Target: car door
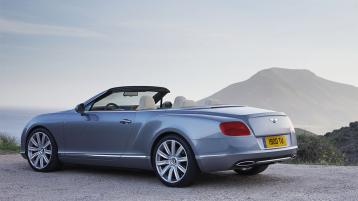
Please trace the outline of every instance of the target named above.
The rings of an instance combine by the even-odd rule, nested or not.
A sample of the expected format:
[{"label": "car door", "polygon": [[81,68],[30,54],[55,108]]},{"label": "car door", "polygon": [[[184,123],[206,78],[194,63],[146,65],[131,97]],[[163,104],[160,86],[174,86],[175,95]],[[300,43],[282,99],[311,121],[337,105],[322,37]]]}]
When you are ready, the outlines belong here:
[{"label": "car door", "polygon": [[131,136],[135,135],[137,131],[135,124],[136,113],[137,113],[136,109],[139,103],[140,95],[136,92],[129,93],[121,91],[107,93],[86,106],[86,110],[82,113],[72,113],[71,118],[64,122],[66,154],[74,156],[103,157],[119,157],[125,153],[127,143]]},{"label": "car door", "polygon": [[136,111],[89,111],[82,114],[75,113],[73,118],[69,121],[65,122],[64,126],[65,134],[65,143],[67,155],[77,156],[98,157],[118,157],[125,152],[127,142],[131,135],[136,133],[135,124]]}]

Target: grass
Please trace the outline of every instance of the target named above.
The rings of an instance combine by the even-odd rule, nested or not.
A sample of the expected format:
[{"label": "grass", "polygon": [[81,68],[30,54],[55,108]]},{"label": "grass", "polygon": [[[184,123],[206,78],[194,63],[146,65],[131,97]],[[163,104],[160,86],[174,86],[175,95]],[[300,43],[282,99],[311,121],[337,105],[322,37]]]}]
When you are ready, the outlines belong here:
[{"label": "grass", "polygon": [[19,146],[16,142],[16,141],[15,137],[12,137],[7,135],[3,133],[0,133],[0,154],[11,153],[18,153],[19,151]]}]

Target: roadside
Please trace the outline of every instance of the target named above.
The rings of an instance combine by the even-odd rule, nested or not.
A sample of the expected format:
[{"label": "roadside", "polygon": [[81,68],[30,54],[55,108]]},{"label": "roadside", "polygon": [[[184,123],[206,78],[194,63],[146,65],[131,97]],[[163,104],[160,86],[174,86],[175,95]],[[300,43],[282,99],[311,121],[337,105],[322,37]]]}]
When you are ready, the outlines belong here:
[{"label": "roadside", "polygon": [[0,150],[0,155],[5,155],[14,154],[18,154],[18,152],[16,151]]},{"label": "roadside", "polygon": [[12,137],[2,133],[0,133],[0,154],[14,154],[19,153],[19,146],[16,142],[16,138],[14,137]]},{"label": "roadside", "polygon": [[311,200],[358,200],[358,167],[340,166],[300,165],[277,164],[270,167],[262,174],[250,177],[239,176],[231,171],[200,175],[193,186],[186,188],[168,188],[161,184],[154,174],[150,172],[88,167],[68,167],[60,171],[49,173],[41,173],[33,171],[21,156],[12,154],[13,155],[0,155],[0,200],[4,201],[13,200],[51,200],[55,201],[80,200],[159,200],[203,200],[207,201],[214,200]]}]

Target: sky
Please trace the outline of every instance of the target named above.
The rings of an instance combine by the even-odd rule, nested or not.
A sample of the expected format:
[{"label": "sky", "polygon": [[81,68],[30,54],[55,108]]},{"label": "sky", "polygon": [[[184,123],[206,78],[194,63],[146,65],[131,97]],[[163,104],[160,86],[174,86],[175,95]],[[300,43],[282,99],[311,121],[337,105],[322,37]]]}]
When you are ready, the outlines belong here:
[{"label": "sky", "polygon": [[196,1],[175,0],[151,1],[128,0],[119,1],[115,0],[97,1],[90,0],[34,1],[0,0],[0,107],[39,108],[71,108],[98,93],[112,87],[132,85],[152,85],[168,87],[172,92],[170,99],[178,95],[183,95],[190,99],[199,100],[233,83],[245,80],[260,70],[273,67],[308,69],[320,76],[335,81],[358,86],[358,1],[342,0],[333,1],[329,0],[278,0],[262,1],[258,0],[212,1],[208,0]]}]

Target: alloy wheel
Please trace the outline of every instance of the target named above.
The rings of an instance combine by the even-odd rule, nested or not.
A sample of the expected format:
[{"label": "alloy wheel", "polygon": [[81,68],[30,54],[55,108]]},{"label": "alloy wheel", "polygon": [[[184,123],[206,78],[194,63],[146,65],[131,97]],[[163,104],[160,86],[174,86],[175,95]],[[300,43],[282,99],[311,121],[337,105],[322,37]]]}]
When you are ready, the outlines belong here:
[{"label": "alloy wheel", "polygon": [[52,145],[49,137],[43,132],[35,132],[31,137],[28,142],[27,148],[27,152],[28,158],[32,166],[39,170],[43,169],[47,167],[51,160],[52,154]]},{"label": "alloy wheel", "polygon": [[156,152],[155,163],[158,173],[161,178],[167,182],[172,183],[180,182],[185,175],[187,171],[188,167],[188,156],[186,151],[181,143],[175,140],[170,139],[165,141],[161,143]]}]

